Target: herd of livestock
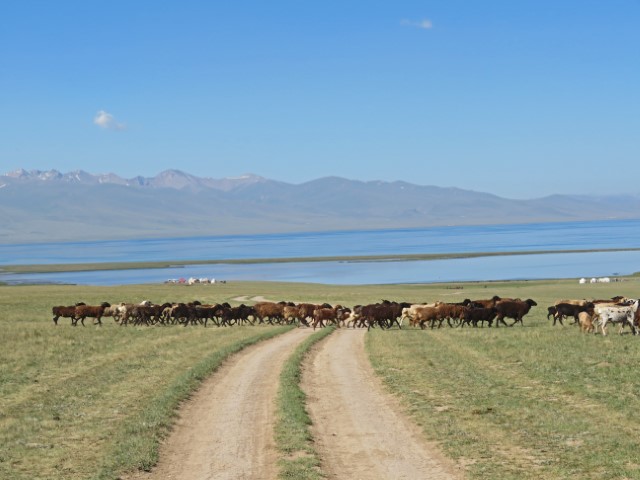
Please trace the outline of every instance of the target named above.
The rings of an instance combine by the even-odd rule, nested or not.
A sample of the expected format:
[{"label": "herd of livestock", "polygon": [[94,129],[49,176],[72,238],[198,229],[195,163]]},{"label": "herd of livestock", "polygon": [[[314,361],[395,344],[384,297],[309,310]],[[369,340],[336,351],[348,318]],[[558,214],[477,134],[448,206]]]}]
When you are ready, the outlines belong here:
[{"label": "herd of livestock", "polygon": [[[101,324],[102,317],[111,317],[120,325],[207,325],[211,323],[216,326],[268,324],[293,324],[315,328],[328,326],[362,328],[379,327],[386,330],[396,325],[401,329],[405,321],[412,327],[429,328],[442,327],[445,323],[451,327],[507,325],[504,319],[512,319],[510,326],[523,322],[523,318],[537,303],[531,299],[524,300],[495,296],[489,299],[466,300],[458,303],[435,302],[428,304],[417,304],[384,300],[379,303],[355,306],[350,308],[339,305],[264,301],[252,305],[206,304],[196,301],[189,303],[166,303],[159,305],[146,301],[136,304],[121,303],[114,305],[105,302],[99,305],[87,305],[81,302],[71,306],[56,306],[52,307],[53,319],[56,326],[60,317],[69,318],[73,327],[80,321],[83,326],[85,318],[92,318],[96,324]],[[616,297],[603,300],[560,300],[548,308],[547,319],[553,319],[553,326],[570,317],[585,332],[595,332],[598,327],[605,336],[607,323],[619,324],[621,333],[625,326],[629,326],[634,335],[640,331],[640,313],[637,299]]]}]

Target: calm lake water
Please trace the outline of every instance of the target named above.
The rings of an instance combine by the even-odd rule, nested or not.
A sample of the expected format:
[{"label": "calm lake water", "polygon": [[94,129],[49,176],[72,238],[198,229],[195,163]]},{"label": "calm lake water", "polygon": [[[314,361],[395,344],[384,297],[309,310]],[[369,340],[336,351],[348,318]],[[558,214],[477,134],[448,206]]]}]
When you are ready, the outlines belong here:
[{"label": "calm lake water", "polygon": [[[640,220],[619,221],[449,227],[390,230],[177,238],[59,243],[0,245],[0,265],[31,264],[231,259],[435,253],[447,253],[585,249],[640,248]],[[198,265],[176,268],[23,275],[0,275],[0,281],[17,282],[55,282],[102,285],[160,282],[170,278],[189,277],[205,277],[228,280],[261,280],[348,284],[417,283],[612,276],[640,271],[640,252],[603,252],[593,253],[525,255],[430,261],[340,262],[305,262],[278,264],[230,265]]]}]

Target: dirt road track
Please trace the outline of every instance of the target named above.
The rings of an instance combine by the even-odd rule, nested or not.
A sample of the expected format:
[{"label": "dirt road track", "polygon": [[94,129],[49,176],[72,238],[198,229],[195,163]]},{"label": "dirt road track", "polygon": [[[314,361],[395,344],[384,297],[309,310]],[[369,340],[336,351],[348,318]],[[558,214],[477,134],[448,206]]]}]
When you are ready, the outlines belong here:
[{"label": "dirt road track", "polygon": [[273,437],[275,402],[282,366],[295,349],[312,331],[308,329],[297,329],[250,347],[235,355],[210,378],[205,381],[197,392],[180,410],[180,415],[174,430],[161,448],[159,464],[149,473],[140,472],[129,478],[151,480],[219,480],[258,479],[271,480],[277,477],[276,463],[277,457]]},{"label": "dirt road track", "polygon": [[330,479],[370,480],[409,479],[414,480],[429,479],[438,480],[463,478],[452,462],[441,455],[435,446],[426,442],[418,428],[401,415],[398,403],[395,398],[386,393],[379,379],[375,375],[366,356],[364,348],[365,330],[339,329],[323,341],[309,358],[305,366],[303,377],[303,389],[308,397],[308,409],[313,422],[312,432],[322,461],[322,469]]},{"label": "dirt road track", "polygon": [[[384,391],[379,379],[375,376],[364,351],[364,330],[339,329],[322,342],[306,362],[302,385],[308,397],[308,406],[314,425],[312,429],[316,445],[322,460],[322,469],[330,479],[351,480],[427,479],[446,480],[462,478],[455,466],[441,455],[435,446],[425,442],[419,429],[400,414],[397,401]],[[124,478],[132,480],[272,480],[278,477],[276,465],[278,457],[273,438],[275,418],[275,399],[283,364],[301,342],[312,333],[312,329],[295,329],[285,334],[250,347],[235,355],[202,385],[189,401],[181,408],[176,426],[161,448],[159,464],[150,472],[140,472]]]}]

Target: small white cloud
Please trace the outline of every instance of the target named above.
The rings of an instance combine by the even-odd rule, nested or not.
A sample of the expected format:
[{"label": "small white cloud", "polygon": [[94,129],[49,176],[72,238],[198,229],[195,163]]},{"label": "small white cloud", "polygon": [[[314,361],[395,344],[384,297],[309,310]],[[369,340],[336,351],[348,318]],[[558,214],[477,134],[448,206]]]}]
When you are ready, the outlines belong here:
[{"label": "small white cloud", "polygon": [[431,20],[427,19],[425,19],[418,21],[414,21],[406,19],[405,19],[401,21],[401,25],[417,28],[428,30],[433,28],[433,24]]},{"label": "small white cloud", "polygon": [[124,124],[117,122],[113,115],[103,110],[99,110],[93,120],[94,124],[95,124],[102,128],[110,130],[121,131],[126,129],[126,126]]}]

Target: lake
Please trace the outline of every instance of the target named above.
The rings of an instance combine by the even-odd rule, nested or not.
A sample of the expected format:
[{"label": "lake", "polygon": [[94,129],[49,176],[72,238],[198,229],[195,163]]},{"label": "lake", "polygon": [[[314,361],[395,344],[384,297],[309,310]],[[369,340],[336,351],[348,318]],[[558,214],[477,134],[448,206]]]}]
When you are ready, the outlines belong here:
[{"label": "lake", "polygon": [[[0,265],[190,260],[278,258],[401,254],[487,252],[511,252],[540,250],[639,248],[640,220],[612,220],[610,221],[505,225],[441,227],[414,229],[200,237],[57,243],[0,245]],[[0,282],[52,282],[103,285],[161,282],[169,278],[188,277],[205,277],[228,280],[260,280],[347,284],[421,283],[614,276],[640,272],[640,252],[594,252],[527,255],[424,261],[344,262],[304,262],[288,263],[192,265],[178,268],[12,275],[0,274]]]}]

